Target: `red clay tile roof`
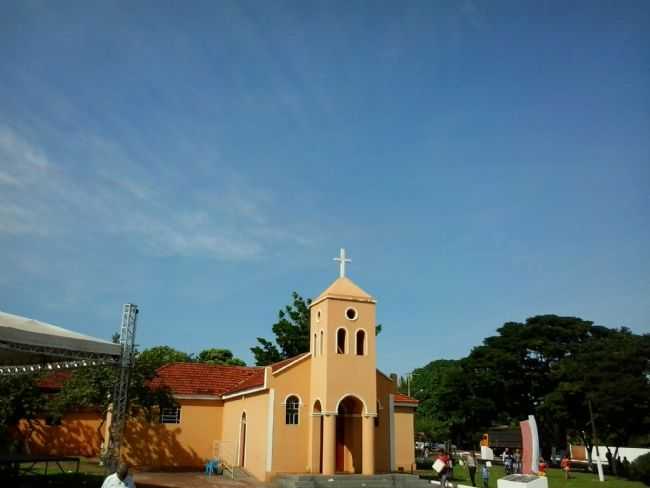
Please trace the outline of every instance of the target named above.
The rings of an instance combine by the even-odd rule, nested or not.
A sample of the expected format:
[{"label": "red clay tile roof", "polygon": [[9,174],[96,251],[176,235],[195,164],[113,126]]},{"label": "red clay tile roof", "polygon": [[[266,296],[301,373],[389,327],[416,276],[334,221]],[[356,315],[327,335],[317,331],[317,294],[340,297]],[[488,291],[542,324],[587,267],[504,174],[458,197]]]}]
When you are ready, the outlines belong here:
[{"label": "red clay tile roof", "polygon": [[[213,365],[198,363],[172,363],[163,366],[157,370],[158,376],[149,383],[151,387],[167,386],[175,395],[209,395],[220,396],[224,394],[235,393],[264,385],[264,367],[229,366]],[[56,391],[60,390],[64,383],[72,376],[72,371],[58,371],[44,376],[37,384],[44,390]],[[274,372],[297,360],[301,359],[310,353],[304,353],[269,365]]]},{"label": "red clay tile roof", "polygon": [[253,388],[260,387],[264,386],[264,382],[265,376],[264,369],[260,369],[254,374],[245,379],[241,382],[230,389],[224,393],[230,394],[247,390]]},{"label": "red clay tile roof", "polygon": [[[226,392],[228,394],[235,393],[258,387],[264,386],[264,370],[260,369],[257,373],[245,379],[240,383]],[[306,352],[269,365],[273,373],[274,372],[304,357],[310,353]]]},{"label": "red clay tile roof", "polygon": [[307,352],[305,353],[299,354],[290,358],[274,363],[271,365],[272,369],[272,373],[284,367],[293,362],[303,358],[304,357],[311,353]]},{"label": "red clay tile roof", "polygon": [[414,405],[418,405],[419,401],[408,396],[400,393],[396,393],[394,398],[395,402],[402,403],[409,403]]},{"label": "red clay tile roof", "polygon": [[152,380],[151,386],[167,386],[175,395],[213,395],[220,396],[249,378],[261,373],[263,383],[263,368],[238,366],[225,366],[196,363],[172,363],[163,366],[157,370],[158,376]]}]

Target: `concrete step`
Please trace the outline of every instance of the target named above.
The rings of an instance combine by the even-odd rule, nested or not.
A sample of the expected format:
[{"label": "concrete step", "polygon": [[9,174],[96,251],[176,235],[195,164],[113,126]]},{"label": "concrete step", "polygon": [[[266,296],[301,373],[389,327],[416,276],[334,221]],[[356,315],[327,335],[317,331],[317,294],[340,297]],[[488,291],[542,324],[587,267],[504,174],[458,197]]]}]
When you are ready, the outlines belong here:
[{"label": "concrete step", "polygon": [[339,474],[331,476],[319,475],[282,475],[276,478],[274,485],[278,488],[432,488],[427,480],[420,479],[418,476],[407,474],[385,474],[369,476],[358,474],[354,474],[344,475]]}]

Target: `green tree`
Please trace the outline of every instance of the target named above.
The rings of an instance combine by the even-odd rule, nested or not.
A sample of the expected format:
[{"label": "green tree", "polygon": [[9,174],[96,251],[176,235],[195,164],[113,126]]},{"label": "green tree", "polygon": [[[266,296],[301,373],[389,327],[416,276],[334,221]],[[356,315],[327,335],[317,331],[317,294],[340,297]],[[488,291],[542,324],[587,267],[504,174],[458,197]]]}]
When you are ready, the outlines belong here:
[{"label": "green tree", "polygon": [[618,445],[628,444],[634,435],[642,438],[650,432],[649,404],[650,394],[648,380],[650,376],[648,336],[635,335],[626,329],[611,329],[574,317],[544,315],[528,318],[525,323],[508,322],[498,329],[498,334],[487,338],[467,356],[454,365],[436,361],[424,368],[415,370],[411,389],[421,401],[417,415],[430,430],[435,426],[437,435],[447,435],[457,443],[475,444],[477,435],[494,424],[516,426],[531,413],[536,416],[544,450],[549,451],[551,446],[564,447],[568,436],[579,437],[588,446],[592,443],[588,404],[591,399],[599,438]]},{"label": "green tree", "polygon": [[600,442],[616,446],[630,445],[633,438],[650,434],[650,339],[650,335],[635,335],[625,328],[618,329],[595,328],[592,339],[581,344],[576,352],[559,362],[553,373],[558,385],[545,399],[542,410],[547,412],[549,419],[561,419],[570,436],[580,438],[589,449],[594,444],[589,407],[590,403]]},{"label": "green tree", "polygon": [[246,366],[246,363],[242,360],[233,356],[233,353],[227,349],[210,348],[200,352],[197,357],[197,361],[210,364],[237,366]]},{"label": "green tree", "polygon": [[547,396],[555,390],[558,382],[553,373],[559,362],[578,351],[580,345],[592,339],[602,328],[595,327],[592,322],[573,317],[563,317],[555,315],[543,315],[528,318],[525,323],[508,322],[498,329],[498,335],[486,338],[481,346],[474,348],[468,357],[462,360],[463,374],[467,388],[478,399],[490,402],[491,415],[484,416],[473,424],[486,428],[493,424],[518,426],[519,421],[531,414],[536,415],[544,445],[549,449],[551,445],[563,446],[566,441],[566,426],[560,418],[552,420],[545,415],[544,403]]},{"label": "green tree", "polygon": [[[115,386],[119,377],[119,368],[105,366],[95,368],[85,368],[74,371],[69,379],[65,381],[61,390],[48,401],[46,409],[51,419],[55,421],[69,412],[81,409],[96,409],[103,420],[97,429],[98,434],[103,440],[103,424],[110,405]],[[166,387],[151,388],[151,382],[157,375],[156,371],[159,366],[159,357],[146,354],[136,356],[136,360],[131,372],[128,396],[129,396],[130,416],[143,415],[148,420],[153,420],[161,408],[171,407],[177,405],[171,393]]]},{"label": "green tree", "polygon": [[137,359],[140,364],[147,364],[149,368],[155,370],[163,365],[176,362],[191,362],[193,358],[190,354],[177,350],[169,346],[157,346],[143,350],[138,354]]},{"label": "green tree", "polygon": [[[451,441],[459,445],[476,445],[479,427],[483,423],[488,423],[493,415],[493,407],[490,401],[486,401],[478,398],[474,391],[478,386],[464,373],[462,360],[436,360],[421,368],[414,370],[411,376],[411,395],[420,401],[416,414],[416,426],[420,426],[420,432],[425,432],[429,438],[440,442]],[[406,394],[405,383],[401,384],[400,390]]]},{"label": "green tree", "polygon": [[263,338],[257,338],[259,345],[251,348],[258,366],[262,366],[309,351],[310,316],[309,311],[310,299],[304,299],[296,292],[292,292],[293,303],[278,312],[278,321],[272,326],[272,330],[275,335],[275,343]]},{"label": "green tree", "polygon": [[16,445],[12,444],[9,435],[11,429],[16,427],[22,418],[28,423],[28,429],[23,439],[25,451],[29,452],[27,441],[31,435],[33,428],[33,420],[44,411],[44,396],[37,385],[38,376],[23,376],[0,377],[0,446],[4,446],[0,451],[16,449]]},{"label": "green tree", "polygon": [[254,355],[257,366],[265,366],[282,360],[283,356],[274,343],[264,338],[258,337],[257,340],[260,345],[250,348]]}]

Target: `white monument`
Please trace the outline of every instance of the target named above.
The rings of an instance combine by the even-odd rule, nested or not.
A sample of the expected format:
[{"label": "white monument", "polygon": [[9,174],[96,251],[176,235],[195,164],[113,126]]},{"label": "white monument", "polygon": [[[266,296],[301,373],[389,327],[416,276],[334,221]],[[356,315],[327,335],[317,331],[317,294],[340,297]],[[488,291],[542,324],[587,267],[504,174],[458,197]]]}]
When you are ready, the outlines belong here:
[{"label": "white monument", "polygon": [[512,474],[504,477],[497,480],[497,488],[548,488],[548,480],[546,476],[538,476],[539,468],[539,439],[537,427],[534,416],[530,415],[528,420],[520,422],[523,452],[522,455],[522,470],[523,474]]},{"label": "white monument", "polygon": [[497,480],[497,488],[548,488],[548,480],[546,476],[541,476],[522,474],[514,474],[503,477]]}]

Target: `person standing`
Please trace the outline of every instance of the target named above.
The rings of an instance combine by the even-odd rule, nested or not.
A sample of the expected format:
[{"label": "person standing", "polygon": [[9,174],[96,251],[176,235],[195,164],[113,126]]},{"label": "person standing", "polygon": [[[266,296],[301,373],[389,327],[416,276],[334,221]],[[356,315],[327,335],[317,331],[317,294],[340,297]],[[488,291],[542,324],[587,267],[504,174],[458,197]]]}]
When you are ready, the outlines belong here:
[{"label": "person standing", "polygon": [[617,454],[616,458],[614,461],[616,469],[615,474],[618,476],[624,476],[623,471],[623,464],[621,460],[620,455]]},{"label": "person standing", "polygon": [[441,450],[436,460],[436,463],[441,464],[441,470],[438,472],[440,476],[441,481],[440,488],[446,488],[448,479],[450,475],[450,460],[449,456],[445,451]]},{"label": "person standing", "polygon": [[488,462],[484,462],[481,467],[482,487],[484,488],[488,488],[489,480],[489,469],[487,463]]},{"label": "person standing", "polygon": [[476,463],[476,459],[474,451],[470,451],[466,458],[466,462],[468,467],[469,474],[472,485],[474,487],[476,486],[475,482],[476,468],[477,470]]},{"label": "person standing", "polygon": [[514,472],[513,467],[514,463],[514,459],[512,455],[509,451],[510,450],[506,450],[505,456],[504,459],[504,465],[505,471],[507,475],[511,474]]},{"label": "person standing", "polygon": [[135,488],[135,484],[132,477],[129,474],[129,469],[128,465],[124,463],[120,463],[118,467],[116,472],[106,477],[103,483],[101,488]]},{"label": "person standing", "polygon": [[629,476],[630,472],[630,463],[626,456],[623,457],[622,466],[622,471],[621,475],[626,477]]},{"label": "person standing", "polygon": [[519,449],[516,449],[514,455],[514,472],[517,473],[521,473],[521,453]]},{"label": "person standing", "polygon": [[565,454],[561,460],[560,466],[564,473],[565,480],[568,480],[570,477],[571,462],[567,455]]},{"label": "person standing", "polygon": [[609,447],[606,447],[607,451],[605,455],[608,465],[608,469],[610,473],[610,474],[614,474],[614,469],[615,469],[613,461],[613,456]]}]

